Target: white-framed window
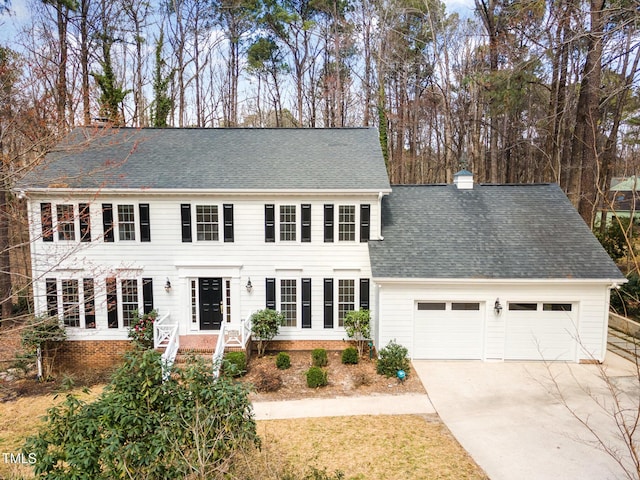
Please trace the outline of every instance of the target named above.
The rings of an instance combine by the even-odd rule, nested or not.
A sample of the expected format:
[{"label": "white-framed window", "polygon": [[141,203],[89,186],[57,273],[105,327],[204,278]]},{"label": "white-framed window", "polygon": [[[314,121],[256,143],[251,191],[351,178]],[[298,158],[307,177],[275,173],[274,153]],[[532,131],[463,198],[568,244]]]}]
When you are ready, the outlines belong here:
[{"label": "white-framed window", "polygon": [[296,215],[296,205],[280,205],[279,210],[279,219],[280,241],[296,241],[296,232],[297,228]]},{"label": "white-framed window", "polygon": [[297,327],[297,309],[298,305],[297,298],[297,280],[293,279],[280,279],[280,311],[284,316],[285,318],[283,326],[288,327]]},{"label": "white-framed window", "polygon": [[74,279],[61,279],[62,307],[62,316],[64,325],[70,327],[80,327],[80,298],[78,280]]},{"label": "white-framed window", "polygon": [[218,205],[196,205],[196,237],[198,241],[219,241],[219,226]]},{"label": "white-framed window", "polygon": [[121,281],[122,317],[124,327],[128,327],[133,323],[135,312],[140,310],[139,309],[138,281],[135,279],[124,279]]},{"label": "white-framed window", "polygon": [[135,232],[135,210],[134,205],[124,204],[124,205],[117,205],[118,221],[119,240],[124,241],[135,240],[136,237]]},{"label": "white-framed window", "polygon": [[356,241],[356,209],[355,205],[339,205],[338,210],[338,241]]},{"label": "white-framed window", "polygon": [[338,324],[340,327],[344,326],[344,316],[350,311],[355,310],[356,302],[356,295],[355,280],[351,279],[338,279]]},{"label": "white-framed window", "polygon": [[74,204],[56,204],[56,214],[58,237],[59,240],[75,240],[75,223]]}]

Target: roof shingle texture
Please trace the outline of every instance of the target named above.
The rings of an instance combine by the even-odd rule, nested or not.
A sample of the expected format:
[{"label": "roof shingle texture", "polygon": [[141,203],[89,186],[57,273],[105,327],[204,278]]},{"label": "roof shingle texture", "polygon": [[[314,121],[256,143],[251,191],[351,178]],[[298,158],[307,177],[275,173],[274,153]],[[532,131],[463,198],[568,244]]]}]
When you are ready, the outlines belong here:
[{"label": "roof shingle texture", "polygon": [[27,176],[21,183],[26,188],[45,188],[51,186],[74,188],[173,189],[274,189],[278,190],[319,189],[349,189],[386,190],[390,188],[376,129],[370,128],[310,129],[141,129],[77,128],[47,158],[41,166]]},{"label": "roof shingle texture", "polygon": [[490,279],[606,279],[623,280],[623,276],[556,183],[532,185],[476,185],[471,190],[460,190],[451,185],[393,186],[393,193],[383,200],[383,240],[369,242],[373,276],[377,278],[397,278],[448,279],[467,278]]}]

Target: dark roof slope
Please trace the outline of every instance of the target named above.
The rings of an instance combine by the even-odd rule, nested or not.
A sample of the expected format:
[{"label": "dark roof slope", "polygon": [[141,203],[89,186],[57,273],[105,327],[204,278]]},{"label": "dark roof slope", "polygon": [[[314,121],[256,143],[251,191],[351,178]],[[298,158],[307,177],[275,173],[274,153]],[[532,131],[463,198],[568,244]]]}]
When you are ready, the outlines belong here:
[{"label": "dark roof slope", "polygon": [[451,185],[411,186],[394,186],[392,194],[383,200],[383,240],[369,242],[373,276],[379,278],[472,278],[509,279],[624,279],[621,273],[593,235],[560,188],[554,184],[532,185],[476,185],[471,190],[460,190]]},{"label": "dark roof slope", "polygon": [[112,188],[211,189],[271,189],[286,190],[309,189],[351,189],[386,190],[390,188],[377,133],[373,128],[315,129],[141,129],[77,128],[47,158],[40,168],[29,174],[21,184],[27,188],[41,188],[51,186],[75,188]]}]

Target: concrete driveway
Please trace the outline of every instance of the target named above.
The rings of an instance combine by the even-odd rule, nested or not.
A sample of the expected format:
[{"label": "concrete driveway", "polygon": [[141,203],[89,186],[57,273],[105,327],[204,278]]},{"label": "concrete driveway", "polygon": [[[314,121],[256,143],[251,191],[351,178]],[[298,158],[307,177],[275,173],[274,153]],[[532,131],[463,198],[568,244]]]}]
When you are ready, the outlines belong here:
[{"label": "concrete driveway", "polygon": [[[565,404],[581,418],[585,420],[607,445],[619,450],[626,460],[629,456],[611,414],[613,402],[598,366],[556,363],[548,367],[543,363],[527,362],[413,361],[414,366],[421,379],[434,406],[441,418],[461,444],[493,480],[554,480],[597,480],[626,478],[624,472],[618,464],[598,447],[594,437],[571,413]],[[640,401],[640,390],[635,365],[609,352],[604,368],[610,384],[616,387],[627,407]],[[606,405],[602,409],[595,400]]]}]

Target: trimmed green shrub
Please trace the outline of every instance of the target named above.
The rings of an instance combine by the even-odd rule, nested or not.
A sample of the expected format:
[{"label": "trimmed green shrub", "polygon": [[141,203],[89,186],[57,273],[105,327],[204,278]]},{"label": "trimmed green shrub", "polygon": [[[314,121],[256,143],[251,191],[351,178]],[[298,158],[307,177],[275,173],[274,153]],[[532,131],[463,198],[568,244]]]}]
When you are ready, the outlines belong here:
[{"label": "trimmed green shrub", "polygon": [[327,371],[317,366],[313,366],[305,373],[306,377],[307,385],[310,388],[316,388],[328,385],[327,375]]},{"label": "trimmed green shrub", "polygon": [[251,328],[254,339],[257,340],[257,352],[260,357],[264,355],[268,342],[270,341],[278,334],[280,326],[284,323],[285,318],[283,314],[270,309],[264,309],[254,313],[251,317]]},{"label": "trimmed green shrub", "polygon": [[328,365],[328,360],[327,353],[325,349],[320,348],[312,350],[312,364],[317,367],[323,367]]},{"label": "trimmed green shrub", "polygon": [[358,364],[359,360],[358,350],[354,347],[349,347],[342,351],[341,360],[343,364]]},{"label": "trimmed green shrub", "polygon": [[394,341],[390,341],[387,346],[380,350],[376,370],[378,374],[388,377],[395,376],[398,370],[403,370],[408,376],[410,369],[410,363],[408,357],[408,350],[404,347]]},{"label": "trimmed green shrub", "polygon": [[348,337],[356,341],[357,345],[358,355],[363,355],[371,335],[370,324],[370,313],[368,309],[350,311],[346,314],[343,321],[344,327]]},{"label": "trimmed green shrub", "polygon": [[276,358],[276,365],[278,369],[283,370],[290,368],[291,364],[290,357],[288,353],[284,352],[279,352]]},{"label": "trimmed green shrub", "polygon": [[235,352],[229,352],[225,354],[224,358],[223,367],[223,371],[225,375],[232,377],[238,377],[242,376],[246,373],[247,369],[247,360],[245,352],[241,351]]}]

